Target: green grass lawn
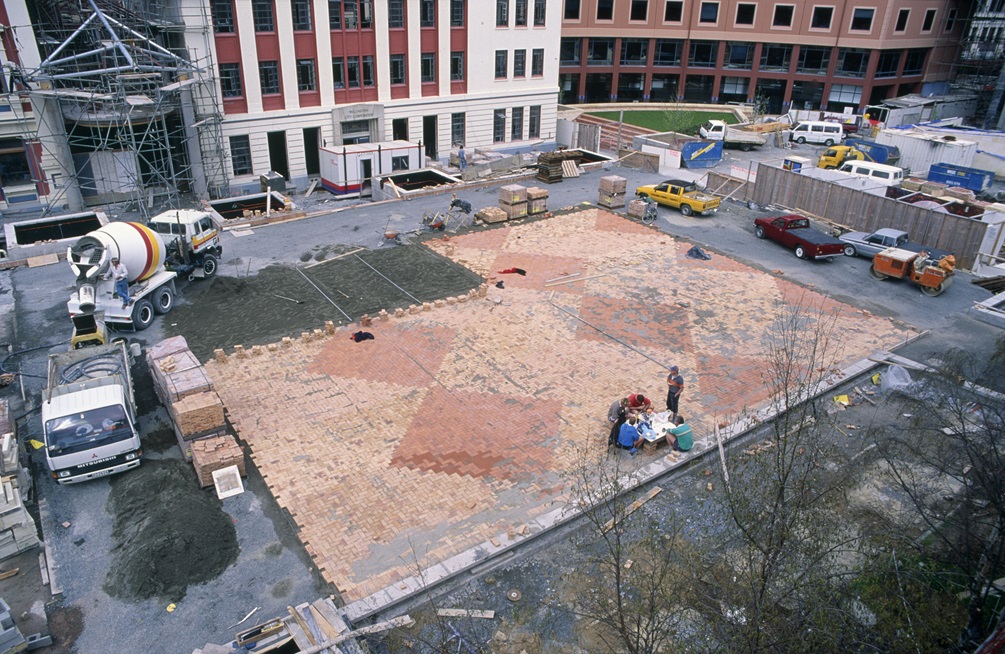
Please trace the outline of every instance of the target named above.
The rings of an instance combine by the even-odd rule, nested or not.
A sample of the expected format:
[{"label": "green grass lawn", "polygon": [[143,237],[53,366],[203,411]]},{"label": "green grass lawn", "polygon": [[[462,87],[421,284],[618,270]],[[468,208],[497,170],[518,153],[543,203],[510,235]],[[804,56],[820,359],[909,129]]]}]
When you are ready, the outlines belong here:
[{"label": "green grass lawn", "polygon": [[[705,121],[712,119],[722,120],[728,124],[734,124],[738,122],[732,112],[724,111],[663,110],[649,110],[645,111],[632,110],[624,112],[624,123],[654,130],[658,132],[673,131],[686,134],[694,134]],[[619,111],[604,111],[600,112],[589,112],[589,115],[616,121],[619,117]]]}]

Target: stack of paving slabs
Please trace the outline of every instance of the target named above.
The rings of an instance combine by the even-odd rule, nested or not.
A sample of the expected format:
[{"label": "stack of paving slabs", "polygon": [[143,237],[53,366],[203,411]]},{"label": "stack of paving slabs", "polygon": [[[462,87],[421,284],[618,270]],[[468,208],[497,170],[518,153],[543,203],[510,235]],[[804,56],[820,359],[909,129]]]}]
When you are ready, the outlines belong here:
[{"label": "stack of paving slabs", "polygon": [[246,476],[243,450],[232,435],[221,435],[202,439],[191,442],[192,461],[201,487],[206,488],[214,486],[213,471],[236,465],[241,476]]},{"label": "stack of paving slabs", "polygon": [[10,612],[10,608],[4,600],[0,598],[0,651],[5,653],[26,651],[27,647],[27,642],[19,630],[14,623]]},{"label": "stack of paving slabs", "polygon": [[161,342],[148,349],[147,358],[156,393],[166,408],[180,448],[186,461],[192,461],[191,443],[197,439],[219,436],[226,433],[224,407],[203,367],[189,349],[183,337],[177,336]]},{"label": "stack of paving slabs", "polygon": [[0,561],[37,546],[39,542],[34,521],[24,506],[16,477],[10,476],[5,476],[0,479],[2,487],[0,494]]},{"label": "stack of paving slabs", "polygon": [[628,216],[640,219],[644,216],[647,203],[643,200],[639,199],[634,199],[628,202],[628,207],[627,212]]},{"label": "stack of paving slabs", "polygon": [[503,209],[494,206],[490,206],[482,209],[476,213],[476,218],[488,224],[504,222],[510,218]]},{"label": "stack of paving slabs", "polygon": [[604,207],[611,208],[621,208],[625,206],[625,197],[627,185],[627,180],[623,177],[611,175],[600,178],[599,191],[599,204]]},{"label": "stack of paving slabs", "polygon": [[504,186],[499,188],[499,206],[507,215],[509,219],[514,219],[528,216],[527,193],[527,189],[523,186],[514,184]]},{"label": "stack of paving slabs", "polygon": [[567,160],[572,161],[575,166],[582,157],[582,153],[575,151],[564,150],[566,151],[548,152],[541,153],[538,158],[538,168],[537,179],[546,183],[554,183],[562,181],[564,176],[562,163]]},{"label": "stack of paving slabs", "polygon": [[526,189],[526,194],[528,205],[528,215],[535,215],[547,212],[547,201],[550,193],[546,190],[538,187],[531,187]]}]

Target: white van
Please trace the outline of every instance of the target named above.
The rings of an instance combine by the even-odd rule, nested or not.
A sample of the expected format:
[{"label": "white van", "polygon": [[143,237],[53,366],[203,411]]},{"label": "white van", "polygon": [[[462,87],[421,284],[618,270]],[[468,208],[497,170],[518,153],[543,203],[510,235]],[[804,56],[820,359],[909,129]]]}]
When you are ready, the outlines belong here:
[{"label": "white van", "polygon": [[902,168],[883,164],[861,161],[845,162],[839,169],[839,171],[866,177],[879,183],[888,186],[899,186],[903,180],[904,172]]},{"label": "white van", "polygon": [[829,147],[842,141],[844,137],[843,128],[840,123],[823,121],[804,121],[799,123],[791,130],[790,139],[800,144],[809,143],[822,144]]}]

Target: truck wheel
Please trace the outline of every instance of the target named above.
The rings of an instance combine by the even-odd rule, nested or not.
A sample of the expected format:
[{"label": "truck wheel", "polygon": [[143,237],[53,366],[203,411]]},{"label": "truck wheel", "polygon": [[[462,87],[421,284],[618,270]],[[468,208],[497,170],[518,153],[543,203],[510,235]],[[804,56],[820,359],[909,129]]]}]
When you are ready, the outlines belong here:
[{"label": "truck wheel", "polygon": [[682,204],[680,208],[681,213],[686,216],[690,216],[693,214],[693,210],[691,206],[686,204]]},{"label": "truck wheel", "polygon": [[153,322],[155,315],[154,308],[151,302],[145,298],[136,302],[132,314],[132,320],[135,331],[141,331],[147,329]]},{"label": "truck wheel", "polygon": [[806,142],[806,140],[804,136],[801,136],[797,138],[796,141],[798,144],[805,144]]},{"label": "truck wheel", "polygon": [[829,138],[825,140],[824,145],[827,147],[831,147],[834,143],[833,139],[829,139]]},{"label": "truck wheel", "polygon": [[854,246],[849,244],[844,246],[843,252],[845,256],[852,257],[856,256],[856,250]]},{"label": "truck wheel", "polygon": [[742,143],[740,149],[744,152],[749,152],[751,149],[751,145],[748,143]]},{"label": "truck wheel", "polygon": [[214,276],[218,269],[218,258],[211,254],[204,255],[202,267],[205,278],[209,278]]},{"label": "truck wheel", "polygon": [[806,255],[804,247],[800,245],[797,245],[794,250],[795,256],[800,259],[805,259]]},{"label": "truck wheel", "polygon": [[870,266],[869,272],[871,276],[876,279],[881,281],[887,279],[888,275],[880,272],[875,269],[875,265],[874,264]]},{"label": "truck wheel", "polygon": [[174,294],[170,287],[166,286],[162,286],[153,293],[153,309],[156,314],[161,315],[167,314],[173,308],[174,302]]},{"label": "truck wheel", "polygon": [[760,239],[764,239],[766,236],[764,229],[760,226],[755,226],[755,236]]},{"label": "truck wheel", "polygon": [[929,296],[934,297],[942,294],[945,289],[945,284],[941,282],[938,286],[932,287],[920,286],[921,291],[925,294]]}]

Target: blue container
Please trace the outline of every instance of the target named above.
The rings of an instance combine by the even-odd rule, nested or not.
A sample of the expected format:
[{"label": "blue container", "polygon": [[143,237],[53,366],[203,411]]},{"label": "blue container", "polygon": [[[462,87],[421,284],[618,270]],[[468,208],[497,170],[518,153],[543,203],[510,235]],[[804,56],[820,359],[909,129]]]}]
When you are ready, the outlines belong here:
[{"label": "blue container", "polygon": [[994,172],[966,167],[946,163],[931,164],[928,175],[928,180],[935,181],[951,186],[966,188],[978,193],[987,189],[992,183],[994,179]]},{"label": "blue container", "polygon": [[722,160],[723,141],[690,141],[685,143],[681,149],[681,161],[683,166],[687,168],[712,168]]}]

